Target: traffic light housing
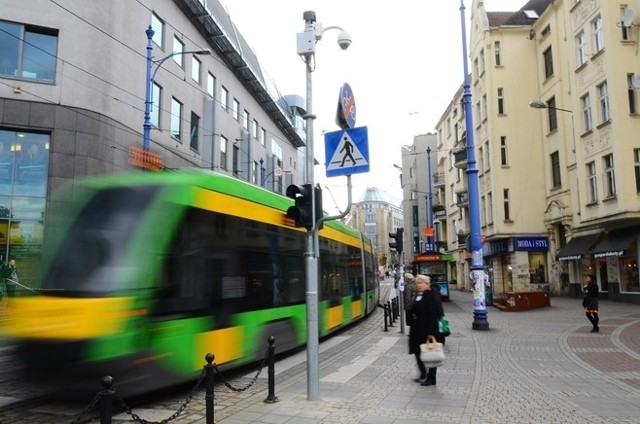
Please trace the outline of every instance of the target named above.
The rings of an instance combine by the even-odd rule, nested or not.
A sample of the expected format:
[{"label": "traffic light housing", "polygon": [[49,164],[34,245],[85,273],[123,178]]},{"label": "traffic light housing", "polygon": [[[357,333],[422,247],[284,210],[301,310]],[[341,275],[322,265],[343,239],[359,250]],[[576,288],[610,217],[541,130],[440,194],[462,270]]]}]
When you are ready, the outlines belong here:
[{"label": "traffic light housing", "polygon": [[395,249],[400,254],[403,250],[403,236],[404,228],[398,228],[395,233],[389,233],[390,240],[391,239],[395,239],[395,241],[391,241],[389,242],[389,246],[391,249]]},{"label": "traffic light housing", "polygon": [[315,196],[315,214],[316,220],[320,219],[323,215],[322,210],[322,191],[320,187],[315,187],[311,184],[304,184],[302,185],[291,185],[287,187],[286,192],[287,197],[294,199],[296,205],[287,208],[286,216],[294,220],[296,227],[303,227],[308,229],[312,229],[314,225],[312,217],[312,207],[313,203],[312,196]]}]

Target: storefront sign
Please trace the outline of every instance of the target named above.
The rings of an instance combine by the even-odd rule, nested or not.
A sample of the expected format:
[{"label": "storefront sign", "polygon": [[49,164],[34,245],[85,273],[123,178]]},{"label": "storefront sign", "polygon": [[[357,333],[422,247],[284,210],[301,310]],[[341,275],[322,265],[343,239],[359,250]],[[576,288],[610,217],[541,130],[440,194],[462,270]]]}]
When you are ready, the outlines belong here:
[{"label": "storefront sign", "polygon": [[548,237],[514,237],[514,246],[516,251],[549,251],[549,241]]}]

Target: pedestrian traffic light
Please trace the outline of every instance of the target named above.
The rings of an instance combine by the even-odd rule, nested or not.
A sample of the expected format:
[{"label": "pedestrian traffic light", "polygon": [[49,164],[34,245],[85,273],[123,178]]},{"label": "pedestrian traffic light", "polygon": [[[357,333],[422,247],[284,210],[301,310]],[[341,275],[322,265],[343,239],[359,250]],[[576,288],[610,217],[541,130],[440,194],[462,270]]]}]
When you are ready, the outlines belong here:
[{"label": "pedestrian traffic light", "polygon": [[312,211],[313,203],[312,196],[315,196],[315,212],[316,221],[322,217],[322,191],[320,187],[314,187],[310,184],[302,185],[291,185],[287,187],[286,193],[287,197],[294,199],[296,205],[287,208],[286,216],[294,220],[296,227],[304,227],[308,229],[312,229],[314,225]]},{"label": "pedestrian traffic light", "polygon": [[395,249],[400,254],[403,250],[403,236],[404,228],[398,228],[395,233],[389,233],[390,240],[391,239],[395,239],[395,241],[391,241],[389,242],[389,246],[391,249]]}]

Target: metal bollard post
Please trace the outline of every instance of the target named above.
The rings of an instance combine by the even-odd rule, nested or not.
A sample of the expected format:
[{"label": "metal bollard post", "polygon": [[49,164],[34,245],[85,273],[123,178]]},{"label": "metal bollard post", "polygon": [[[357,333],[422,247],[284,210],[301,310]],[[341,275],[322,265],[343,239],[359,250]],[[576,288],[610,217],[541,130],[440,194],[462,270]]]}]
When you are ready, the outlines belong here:
[{"label": "metal bollard post", "polygon": [[206,412],[206,424],[215,424],[214,417],[214,367],[213,362],[215,357],[212,353],[208,353],[204,356],[207,363],[204,367],[205,369],[205,374],[206,392],[205,396]]},{"label": "metal bollard post", "polygon": [[268,340],[269,345],[268,352],[268,396],[264,402],[267,403],[273,403],[278,402],[278,398],[275,395],[275,369],[274,365],[275,359],[275,351],[274,344],[275,340],[274,336],[270,336]]},{"label": "metal bollard post", "polygon": [[400,311],[399,306],[398,297],[395,297],[394,300],[395,316],[396,320],[398,319],[400,315]]},{"label": "metal bollard post", "polygon": [[112,414],[114,391],[112,388],[113,384],[113,378],[110,376],[105,376],[102,380],[102,385],[104,389],[100,394],[100,424],[112,424]]},{"label": "metal bollard post", "polygon": [[389,326],[392,327],[393,327],[394,318],[393,317],[391,305],[391,301],[388,301],[387,304],[387,308],[389,312]]},{"label": "metal bollard post", "polygon": [[386,305],[383,305],[384,315],[384,331],[387,332],[388,330],[388,323],[387,325],[388,314]]}]

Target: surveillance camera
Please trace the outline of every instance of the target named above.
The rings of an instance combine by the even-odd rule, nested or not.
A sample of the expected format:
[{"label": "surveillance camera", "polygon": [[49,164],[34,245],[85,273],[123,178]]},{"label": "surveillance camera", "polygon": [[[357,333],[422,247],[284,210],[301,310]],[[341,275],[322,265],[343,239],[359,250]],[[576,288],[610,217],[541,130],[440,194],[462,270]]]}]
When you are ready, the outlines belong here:
[{"label": "surveillance camera", "polygon": [[348,32],[342,31],[338,36],[337,42],[342,50],[346,50],[350,45],[352,41],[352,40],[351,36],[347,33]]}]

